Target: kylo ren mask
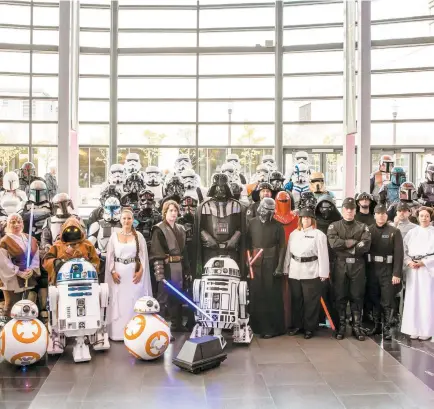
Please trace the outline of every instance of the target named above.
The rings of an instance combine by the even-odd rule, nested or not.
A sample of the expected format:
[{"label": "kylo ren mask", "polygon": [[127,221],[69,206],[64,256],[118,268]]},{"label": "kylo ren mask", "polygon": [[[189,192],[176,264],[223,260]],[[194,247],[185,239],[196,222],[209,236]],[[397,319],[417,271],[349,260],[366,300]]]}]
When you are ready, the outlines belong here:
[{"label": "kylo ren mask", "polygon": [[269,198],[264,198],[260,203],[259,207],[258,205],[257,213],[260,220],[263,223],[269,222],[273,218],[275,211],[275,202],[273,199]]}]

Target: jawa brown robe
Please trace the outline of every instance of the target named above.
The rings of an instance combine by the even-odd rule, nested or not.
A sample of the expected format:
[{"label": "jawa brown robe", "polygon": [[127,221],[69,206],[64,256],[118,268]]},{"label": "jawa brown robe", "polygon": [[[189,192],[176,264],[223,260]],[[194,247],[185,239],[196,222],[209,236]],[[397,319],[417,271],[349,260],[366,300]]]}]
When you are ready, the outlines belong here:
[{"label": "jawa brown robe", "polygon": [[[287,246],[290,234],[297,228],[299,219],[298,215],[291,211],[292,205],[291,197],[289,193],[285,191],[282,191],[277,193],[275,200],[276,204],[276,209],[274,219],[281,223],[284,229],[285,235],[285,245]],[[292,326],[291,319],[291,294],[289,290],[288,280],[285,276],[282,282],[283,300],[286,328],[290,328]]]},{"label": "jawa brown robe", "polygon": [[[83,258],[92,263],[98,274],[99,268],[100,260],[92,243],[85,238],[85,234],[81,227],[80,221],[79,221],[73,216],[66,220],[62,227],[60,235],[60,239],[56,241],[46,254],[43,261],[43,266],[48,273],[49,283],[55,285],[57,276],[54,265],[55,259],[60,259],[63,261],[67,261],[74,258]],[[71,243],[67,243],[62,240],[63,232],[69,227],[76,227],[80,229],[81,235],[80,240]]]}]

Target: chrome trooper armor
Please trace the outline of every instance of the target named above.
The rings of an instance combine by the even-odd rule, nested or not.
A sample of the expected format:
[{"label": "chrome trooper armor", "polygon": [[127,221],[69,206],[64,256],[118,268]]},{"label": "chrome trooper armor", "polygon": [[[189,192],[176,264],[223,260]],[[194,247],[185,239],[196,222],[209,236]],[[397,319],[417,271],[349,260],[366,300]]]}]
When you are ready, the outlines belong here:
[{"label": "chrome trooper armor", "polygon": [[61,354],[65,349],[67,337],[74,337],[76,342],[73,348],[73,358],[75,362],[90,361],[89,342],[95,350],[105,350],[110,348],[106,326],[106,311],[109,299],[109,289],[107,284],[98,284],[97,273],[92,264],[83,259],[73,259],[68,261],[62,266],[57,274],[57,286],[50,286],[48,294],[50,315],[49,324],[49,332],[48,355]]},{"label": "chrome trooper armor", "polygon": [[164,195],[164,187],[162,181],[162,173],[160,169],[156,166],[147,166],[145,173],[145,185],[146,183],[145,189],[151,191],[154,195],[154,200],[158,203],[163,199]]},{"label": "chrome trooper armor", "polygon": [[95,247],[100,256],[104,262],[107,251],[107,247],[110,237],[113,232],[117,232],[121,230],[120,217],[121,219],[121,208],[120,201],[115,197],[110,197],[105,200],[102,219],[94,222],[89,226],[88,239]]},{"label": "chrome trooper armor", "polygon": [[244,175],[240,173],[241,171],[241,163],[238,155],[236,154],[228,154],[226,157],[226,163],[232,164],[235,168],[235,170],[240,179],[241,183],[241,184],[245,185],[247,183],[246,179]]},{"label": "chrome trooper armor", "polygon": [[261,162],[266,166],[267,166],[270,172],[277,170],[277,165],[274,157],[272,156],[274,155],[264,155]]},{"label": "chrome trooper armor", "polygon": [[247,312],[248,298],[248,291],[247,282],[241,280],[241,275],[238,266],[235,261],[228,257],[221,256],[210,259],[205,265],[204,272],[201,279],[194,280],[193,287],[193,301],[205,312],[213,318],[212,322],[198,312],[196,316],[196,324],[191,334],[191,338],[195,338],[207,335],[213,330],[213,335],[219,338],[222,348],[226,347],[226,342],[222,334],[222,329],[233,329],[233,335],[234,343],[239,343],[250,344],[253,337],[253,332],[248,324],[249,320],[249,316]]},{"label": "chrome trooper armor", "polygon": [[5,190],[0,191],[0,206],[4,209],[7,214],[15,213],[19,212],[27,201],[27,196],[25,192],[19,189],[19,180],[18,175],[14,172],[8,172],[4,175],[3,182],[3,187]]},{"label": "chrome trooper armor", "polygon": [[191,169],[184,169],[180,175],[181,181],[183,183],[185,191],[184,196],[188,196],[193,198],[199,201],[200,203],[204,201],[204,198],[206,198],[206,194],[205,190],[201,189],[198,175],[196,174],[194,170],[190,168]]}]

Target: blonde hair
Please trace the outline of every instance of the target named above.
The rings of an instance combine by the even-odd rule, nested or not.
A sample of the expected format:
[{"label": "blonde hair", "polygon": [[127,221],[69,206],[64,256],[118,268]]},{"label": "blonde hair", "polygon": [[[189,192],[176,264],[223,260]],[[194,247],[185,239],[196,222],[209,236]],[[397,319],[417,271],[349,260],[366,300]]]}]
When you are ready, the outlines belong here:
[{"label": "blonde hair", "polygon": [[[302,217],[304,216],[299,216],[298,224],[297,229],[299,231],[303,229],[302,221]],[[310,217],[311,221],[311,225],[312,229],[316,229],[317,225],[316,220],[315,218]],[[307,217],[309,216],[305,216],[303,217]]]},{"label": "blonde hair", "polygon": [[172,200],[167,200],[163,205],[162,212],[162,216],[164,221],[166,220],[166,216],[170,206],[172,205],[177,209],[178,215],[180,211],[179,205],[176,201]]},{"label": "blonde hair", "polygon": [[13,213],[9,215],[8,214],[7,221],[6,230],[5,228],[6,233],[10,233],[12,232],[11,225],[12,220],[16,219],[20,220],[23,225],[23,220],[20,214],[16,213]]}]

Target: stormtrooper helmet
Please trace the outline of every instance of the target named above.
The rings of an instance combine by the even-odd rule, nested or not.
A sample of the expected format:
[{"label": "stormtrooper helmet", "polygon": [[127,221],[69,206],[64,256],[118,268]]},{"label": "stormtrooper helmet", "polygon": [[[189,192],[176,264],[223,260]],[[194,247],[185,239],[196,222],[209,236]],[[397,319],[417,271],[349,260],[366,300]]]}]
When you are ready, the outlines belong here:
[{"label": "stormtrooper helmet", "polygon": [[128,153],[126,157],[125,164],[125,168],[127,175],[134,173],[138,173],[141,169],[140,157],[138,153]]},{"label": "stormtrooper helmet", "polygon": [[110,167],[109,176],[109,183],[110,185],[114,185],[123,184],[125,181],[125,169],[123,165],[121,164],[114,164]]},{"label": "stormtrooper helmet", "polygon": [[309,161],[309,156],[307,152],[303,151],[299,151],[295,153],[295,160],[297,164],[303,163],[307,165],[308,165]]},{"label": "stormtrooper helmet", "polygon": [[221,173],[225,174],[228,178],[230,184],[233,183],[236,173],[236,169],[234,165],[231,163],[224,163],[221,167]]},{"label": "stormtrooper helmet", "polygon": [[73,213],[74,207],[72,201],[67,193],[60,193],[55,195],[52,201],[53,207],[53,211],[54,215],[60,218],[66,218],[70,217]]},{"label": "stormtrooper helmet", "polygon": [[148,166],[145,171],[146,175],[146,184],[149,186],[158,186],[161,184],[162,180],[162,174],[159,168],[155,166]]},{"label": "stormtrooper helmet", "polygon": [[259,182],[264,182],[268,181],[269,175],[269,169],[266,165],[260,164],[262,165],[257,166],[256,171],[256,180]]},{"label": "stormtrooper helmet", "polygon": [[308,182],[308,175],[309,171],[308,167],[309,166],[304,163],[299,163],[294,166],[294,174],[295,178],[294,183],[303,184],[307,184]]},{"label": "stormtrooper helmet", "polygon": [[236,171],[238,171],[241,169],[241,165],[239,157],[237,154],[228,154],[226,157],[226,163],[228,163],[232,164],[235,168]]},{"label": "stormtrooper helmet", "polygon": [[275,170],[277,169],[277,165],[274,157],[272,156],[274,155],[264,155],[262,158],[262,164],[263,164],[268,167],[270,172]]},{"label": "stormtrooper helmet", "polygon": [[19,187],[19,179],[18,175],[14,172],[8,172],[4,175],[3,180],[3,186],[6,191],[14,191],[18,189]]},{"label": "stormtrooper helmet", "polygon": [[185,190],[189,190],[194,189],[197,187],[197,178],[196,174],[193,169],[186,169],[182,171],[181,176],[181,180],[184,186]]},{"label": "stormtrooper helmet", "polygon": [[29,191],[29,201],[32,202],[37,205],[43,203],[49,202],[49,197],[47,188],[46,183],[41,180],[35,180],[30,184]]},{"label": "stormtrooper helmet", "polygon": [[104,205],[103,218],[106,222],[116,221],[117,222],[120,220],[121,216],[121,207],[120,202],[118,198],[111,196],[113,197],[108,197],[105,201]]},{"label": "stormtrooper helmet", "polygon": [[264,223],[270,221],[273,217],[275,213],[275,203],[274,199],[270,198],[265,198],[263,199],[262,199],[258,207],[257,212],[259,218],[262,223]]},{"label": "stormtrooper helmet", "polygon": [[179,154],[176,160],[175,159],[174,169],[174,173],[177,175],[181,174],[184,170],[192,168],[192,164],[189,155],[185,154]]},{"label": "stormtrooper helmet", "polygon": [[310,177],[310,190],[314,193],[323,193],[325,190],[324,174],[321,172],[312,172],[312,173]]}]

